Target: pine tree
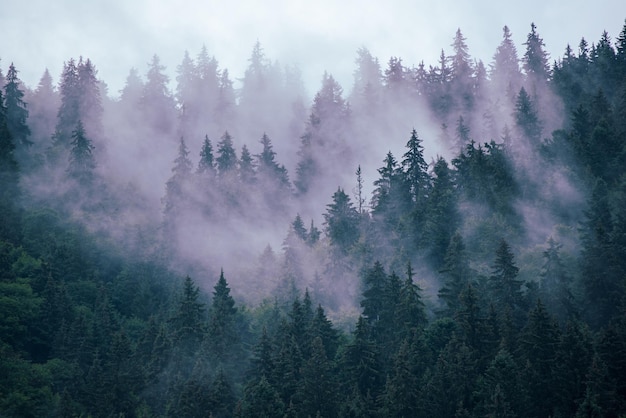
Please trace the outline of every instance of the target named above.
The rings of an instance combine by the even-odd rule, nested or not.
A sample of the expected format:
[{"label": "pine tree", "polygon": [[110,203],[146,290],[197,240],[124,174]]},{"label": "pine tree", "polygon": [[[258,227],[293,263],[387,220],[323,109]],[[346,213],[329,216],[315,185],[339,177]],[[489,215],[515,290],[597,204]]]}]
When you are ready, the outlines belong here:
[{"label": "pine tree", "polygon": [[80,185],[87,186],[91,185],[94,179],[94,171],[96,164],[93,154],[94,147],[91,140],[87,137],[81,120],[79,120],[74,131],[72,133],[72,137],[68,173],[70,177],[78,181]]},{"label": "pine tree", "polygon": [[512,101],[521,84],[521,75],[518,56],[516,47],[512,39],[512,35],[508,27],[504,25],[503,30],[503,38],[494,55],[493,62],[490,66],[490,76],[495,92],[506,92],[508,98]]},{"label": "pine tree", "polygon": [[395,417],[403,417],[418,416],[420,411],[419,399],[420,399],[420,376],[414,366],[415,358],[408,340],[404,340],[400,346],[397,353],[394,358],[392,373],[387,379],[383,396],[383,406],[384,416]]},{"label": "pine tree", "polygon": [[546,301],[546,305],[551,314],[557,318],[562,325],[566,320],[577,316],[578,314],[575,307],[576,303],[571,288],[572,279],[566,270],[560,255],[561,244],[557,243],[551,236],[547,243],[548,246],[543,253],[544,261],[540,273],[541,278],[540,289],[542,295],[542,299]]},{"label": "pine tree", "polygon": [[395,326],[400,330],[399,336],[396,338],[401,341],[410,337],[415,332],[421,332],[427,324],[427,320],[424,303],[422,299],[422,290],[414,281],[414,272],[410,262],[407,265],[406,277],[400,289],[394,320],[396,322]]},{"label": "pine tree", "polygon": [[200,159],[198,163],[197,172],[198,174],[205,175],[210,178],[212,178],[216,175],[216,171],[214,158],[212,144],[210,140],[206,134],[200,154]]},{"label": "pine tree", "polygon": [[168,87],[169,79],[165,74],[165,66],[162,65],[158,56],[154,55],[150,61],[142,96],[140,100],[140,105],[146,125],[155,132],[168,137],[173,131],[176,116],[174,100]]},{"label": "pine tree", "polygon": [[[210,409],[210,416],[216,418],[225,418],[232,417],[235,406],[236,398],[231,383],[230,383],[226,374],[223,369],[219,369],[212,383],[208,394],[208,398]],[[207,413],[205,409],[202,413]]]},{"label": "pine tree", "polygon": [[330,240],[332,245],[344,252],[349,250],[352,245],[356,242],[359,236],[359,231],[358,227],[359,221],[358,214],[351,201],[349,196],[339,187],[333,195],[333,202],[327,205],[327,210],[324,216],[325,231]]},{"label": "pine tree", "polygon": [[7,216],[0,225],[0,237],[16,243],[19,241],[21,227],[19,221],[19,215],[18,206],[21,199],[21,191],[19,185],[20,176],[19,167],[14,155],[15,149],[15,144],[8,127],[6,115],[6,108],[4,107],[2,94],[0,90],[0,212]]},{"label": "pine tree", "polygon": [[501,311],[510,310],[517,325],[521,325],[526,308],[521,288],[523,283],[518,277],[519,269],[515,263],[514,256],[509,245],[505,240],[501,240],[496,252],[491,276],[489,278],[489,283],[495,306]]},{"label": "pine tree", "polygon": [[26,103],[23,101],[24,93],[20,87],[21,83],[17,75],[18,72],[11,62],[6,78],[6,84],[4,85],[5,97],[4,97],[6,121],[9,130],[15,142],[21,147],[28,147],[33,144],[29,139],[31,132],[27,124],[29,114]]},{"label": "pine tree", "polygon": [[32,139],[35,147],[34,152],[40,152],[43,148],[44,143],[48,146],[54,131],[59,103],[59,93],[54,89],[52,78],[47,68],[43,74],[36,89],[30,99],[28,120],[32,131]]},{"label": "pine tree", "polygon": [[366,398],[371,396],[375,400],[382,389],[383,376],[380,361],[380,355],[375,344],[371,340],[370,331],[370,327],[366,318],[360,316],[356,324],[352,342],[348,344],[344,351],[340,360],[340,366],[344,375],[342,382],[346,385],[346,389],[350,391],[356,391],[359,397]]},{"label": "pine tree", "polygon": [[79,79],[78,70],[74,59],[70,59],[64,66],[61,78],[59,89],[61,100],[57,115],[57,122],[54,135],[54,145],[69,148],[71,137],[71,133],[80,119],[80,100]]},{"label": "pine tree", "polygon": [[[188,157],[189,152],[182,136],[179,143],[177,158],[174,161],[174,165],[172,169],[172,175],[166,184],[166,193],[163,199],[164,209],[164,213],[167,223],[177,222],[176,221],[188,198],[188,189],[191,176],[192,164]],[[172,231],[168,231],[168,237],[169,235]]]},{"label": "pine tree", "polygon": [[529,397],[532,401],[532,405],[529,405],[529,413],[533,416],[552,416],[555,403],[555,393],[550,389],[554,387],[554,373],[553,369],[559,340],[558,329],[542,303],[539,299],[534,309],[530,312],[527,324],[522,333],[520,340],[522,358],[527,363],[523,374]]},{"label": "pine tree", "polygon": [[245,388],[244,396],[242,401],[241,412],[242,416],[254,418],[282,417],[285,410],[285,405],[281,399],[279,394],[275,388],[270,384],[264,375],[258,382],[253,383]]},{"label": "pine tree", "polygon": [[253,159],[245,143],[242,147],[241,153],[238,165],[239,171],[239,178],[242,183],[246,185],[253,185],[256,181],[256,173]]},{"label": "pine tree", "polygon": [[304,241],[308,240],[307,239],[307,231],[302,220],[302,219],[299,214],[297,214],[295,219],[292,224],[292,226],[293,230],[297,237]]},{"label": "pine tree", "polygon": [[379,321],[381,314],[385,308],[385,292],[387,280],[387,276],[381,263],[376,261],[371,269],[366,270],[363,276],[363,286],[361,306],[363,309],[363,316],[367,319],[370,324]]},{"label": "pine tree", "polygon": [[468,284],[472,282],[471,273],[462,236],[457,233],[451,239],[444,260],[444,265],[440,273],[443,277],[443,283],[438,293],[439,298],[445,302],[446,306],[444,312],[448,316],[453,316],[459,305],[459,297],[462,291],[467,288]]},{"label": "pine tree", "polygon": [[533,84],[539,82],[543,83],[547,82],[550,76],[550,73],[548,65],[548,55],[545,50],[545,45],[542,38],[538,34],[536,31],[536,25],[531,22],[531,32],[527,35],[527,39],[524,45],[526,46],[526,50],[522,59],[522,66],[527,76]]},{"label": "pine tree", "polygon": [[425,215],[423,233],[424,237],[421,241],[430,247],[430,257],[435,268],[442,268],[445,262],[445,256],[450,244],[452,237],[459,226],[461,217],[457,208],[457,203],[458,199],[452,172],[447,163],[441,156],[435,163],[433,170],[433,175],[432,184],[426,204],[427,208],[427,215]]},{"label": "pine tree", "polygon": [[199,109],[197,108],[198,80],[199,76],[194,62],[186,50],[181,64],[177,68],[177,75],[176,98],[181,107],[181,113],[180,117],[181,123],[181,127],[183,135],[195,135],[194,129],[199,117]]},{"label": "pine tree", "polygon": [[428,194],[430,186],[430,178],[427,172],[428,166],[424,159],[422,141],[419,137],[415,129],[413,129],[409,140],[406,145],[407,150],[403,157],[401,164],[406,182],[408,186],[411,199],[413,203],[419,205]]},{"label": "pine tree", "polygon": [[218,156],[216,160],[219,175],[223,180],[230,176],[235,172],[237,165],[237,158],[232,139],[229,133],[226,131],[222,136],[220,141],[217,145]]},{"label": "pine tree", "polygon": [[80,57],[77,67],[79,96],[79,106],[80,118],[84,125],[86,133],[92,138],[99,139],[103,132],[102,122],[103,112],[102,101],[99,83],[96,76],[98,72],[90,59],[84,60]]},{"label": "pine tree", "polygon": [[331,362],[329,360],[325,351],[323,342],[320,336],[312,339],[311,354],[308,360],[304,363],[302,371],[302,380],[297,398],[301,400],[301,412],[302,416],[312,416],[316,415],[332,417],[337,415],[337,397],[338,393]]},{"label": "pine tree", "polygon": [[474,70],[472,67],[471,60],[465,38],[459,28],[456,32],[452,45],[454,53],[450,58],[451,66],[450,70],[451,74],[451,87],[456,99],[460,101],[460,105],[462,109],[468,110],[472,109],[474,105],[473,88],[473,82],[472,77]]},{"label": "pine tree", "polygon": [[182,292],[176,310],[170,320],[171,331],[173,335],[174,342],[184,350],[188,350],[192,353],[197,349],[205,333],[205,304],[199,301],[200,290],[188,275],[184,280]]},{"label": "pine tree", "polygon": [[222,269],[217,283],[214,288],[212,304],[209,313],[209,319],[207,337],[206,341],[209,345],[209,353],[219,362],[224,362],[234,357],[238,337],[235,320],[235,316],[237,312],[234,300],[230,294],[230,289],[224,277],[224,273]]},{"label": "pine tree", "polygon": [[286,168],[275,161],[276,154],[273,148],[270,138],[264,133],[260,141],[263,146],[261,154],[256,155],[258,170],[258,175],[264,185],[274,191],[274,193],[270,193],[271,198],[276,198],[275,193],[281,191],[286,191],[290,190],[290,184]]},{"label": "pine tree", "polygon": [[600,179],[595,184],[589,204],[589,208],[585,213],[585,218],[581,231],[582,250],[581,259],[581,278],[587,305],[585,309],[585,313],[591,325],[595,327],[603,326],[616,316],[621,303],[624,285],[619,272],[617,259],[622,256],[615,253],[616,249],[612,240],[612,232],[614,227],[609,198],[609,192],[606,183]]},{"label": "pine tree", "polygon": [[524,88],[522,87],[520,90],[515,103],[515,110],[514,115],[516,125],[522,135],[528,140],[529,140],[531,145],[536,146],[538,145],[542,134],[542,124],[539,118],[535,105]]}]

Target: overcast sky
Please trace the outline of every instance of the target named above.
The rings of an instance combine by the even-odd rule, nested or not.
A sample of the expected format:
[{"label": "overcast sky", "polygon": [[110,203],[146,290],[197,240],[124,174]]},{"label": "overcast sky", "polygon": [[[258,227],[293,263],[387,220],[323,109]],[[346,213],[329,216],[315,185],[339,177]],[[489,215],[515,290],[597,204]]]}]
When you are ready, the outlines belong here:
[{"label": "overcast sky", "polygon": [[325,70],[334,75],[348,93],[351,87],[356,49],[365,45],[384,65],[391,55],[401,57],[406,65],[417,65],[422,59],[427,65],[435,65],[442,47],[448,55],[455,32],[460,27],[467,41],[472,57],[489,63],[502,35],[502,27],[506,24],[511,30],[521,56],[531,22],[535,22],[552,60],[561,56],[568,42],[575,50],[582,36],[591,43],[598,40],[603,30],[607,30],[613,40],[619,35],[626,17],[626,0],[566,1],[535,0],[515,1],[388,0],[384,1],[348,0],[263,0],[168,0],[26,0],[18,1],[0,0],[0,67],[5,75],[10,62],[14,62],[21,78],[28,86],[35,87],[46,67],[57,82],[65,60],[81,56],[91,58],[113,96],[117,95],[131,67],[137,68],[142,76],[146,73],[148,61],[155,52],[159,56],[172,80],[186,49],[194,57],[204,44],[223,68],[228,68],[233,79],[242,77],[254,43],[259,40],[268,58],[283,64],[297,64],[301,70],[309,94],[315,94]]}]

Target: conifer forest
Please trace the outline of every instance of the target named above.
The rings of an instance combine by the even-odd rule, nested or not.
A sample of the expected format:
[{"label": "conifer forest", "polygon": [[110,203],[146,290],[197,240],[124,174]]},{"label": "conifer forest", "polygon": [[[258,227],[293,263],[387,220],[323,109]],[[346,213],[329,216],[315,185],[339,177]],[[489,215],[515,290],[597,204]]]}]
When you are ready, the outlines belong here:
[{"label": "conifer forest", "polygon": [[58,81],[46,69],[37,86],[24,85],[10,57],[1,56],[0,86],[0,417],[626,417],[626,30],[564,47],[560,57],[549,58],[539,28],[531,23],[524,43],[516,45],[506,25],[489,63],[472,58],[461,28],[451,36],[438,61],[407,67],[400,56],[381,61],[363,47],[354,52],[354,84],[342,87],[330,73],[320,74],[320,89],[308,99],[298,67],[269,61],[260,42],[252,45],[245,74],[230,74],[207,49],[181,53],[182,62],[170,72],[155,54],[143,69],[130,69],[121,92],[110,92],[89,57],[67,57]]}]

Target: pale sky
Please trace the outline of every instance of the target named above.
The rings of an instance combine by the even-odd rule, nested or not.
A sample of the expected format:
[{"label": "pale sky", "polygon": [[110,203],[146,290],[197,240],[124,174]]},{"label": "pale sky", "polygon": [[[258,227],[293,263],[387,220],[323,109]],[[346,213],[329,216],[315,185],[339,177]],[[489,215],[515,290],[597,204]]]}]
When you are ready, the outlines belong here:
[{"label": "pale sky", "polygon": [[363,46],[379,59],[383,68],[391,55],[401,57],[405,65],[412,66],[423,60],[427,66],[436,64],[442,47],[448,55],[455,32],[460,27],[467,40],[471,56],[488,64],[502,38],[502,27],[506,24],[511,30],[521,57],[531,22],[535,22],[552,60],[561,56],[568,42],[576,50],[581,37],[595,43],[605,29],[613,40],[620,34],[626,17],[626,0],[569,1],[539,0],[516,1],[388,0],[384,1],[328,0],[303,1],[299,0],[231,0],[227,1],[205,0],[26,0],[18,1],[0,0],[0,67],[5,75],[10,62],[14,62],[21,78],[29,86],[34,88],[47,67],[57,83],[64,61],[81,56],[92,60],[113,96],[118,94],[131,67],[135,67],[143,77],[153,53],[159,55],[171,80],[175,79],[175,70],[187,49],[194,58],[204,43],[223,69],[228,67],[232,80],[242,77],[254,43],[259,39],[268,59],[282,64],[298,64],[310,96],[318,90],[324,70],[333,74],[347,93],[351,90],[356,50]]}]

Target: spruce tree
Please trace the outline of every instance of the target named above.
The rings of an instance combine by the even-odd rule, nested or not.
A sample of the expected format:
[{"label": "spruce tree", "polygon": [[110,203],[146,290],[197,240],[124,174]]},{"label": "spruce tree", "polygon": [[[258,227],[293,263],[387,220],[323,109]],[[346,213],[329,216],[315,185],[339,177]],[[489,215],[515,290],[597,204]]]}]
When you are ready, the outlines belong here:
[{"label": "spruce tree", "polygon": [[92,184],[94,179],[94,171],[96,164],[93,154],[94,147],[90,138],[87,137],[81,120],[79,120],[74,131],[72,132],[72,136],[68,173],[70,177],[76,180],[83,186],[88,186]]},{"label": "spruce tree", "polygon": [[0,224],[0,237],[16,243],[19,241],[21,227],[19,223],[19,203],[21,199],[21,191],[19,185],[20,176],[18,163],[15,158],[15,144],[7,123],[6,113],[6,109],[3,104],[3,98],[0,90],[0,212],[5,214],[6,218]]},{"label": "spruce tree", "polygon": [[359,236],[358,222],[359,224],[358,214],[351,201],[350,197],[340,188],[332,195],[333,202],[327,205],[327,210],[324,216],[325,231],[332,244],[341,251],[346,252],[357,240]]},{"label": "spruce tree", "polygon": [[6,84],[4,85],[5,97],[4,97],[6,121],[9,130],[15,142],[21,147],[27,147],[33,144],[29,139],[31,132],[27,124],[29,113],[27,106],[23,99],[25,94],[21,88],[21,83],[17,75],[18,72],[12,62],[6,75]]}]

